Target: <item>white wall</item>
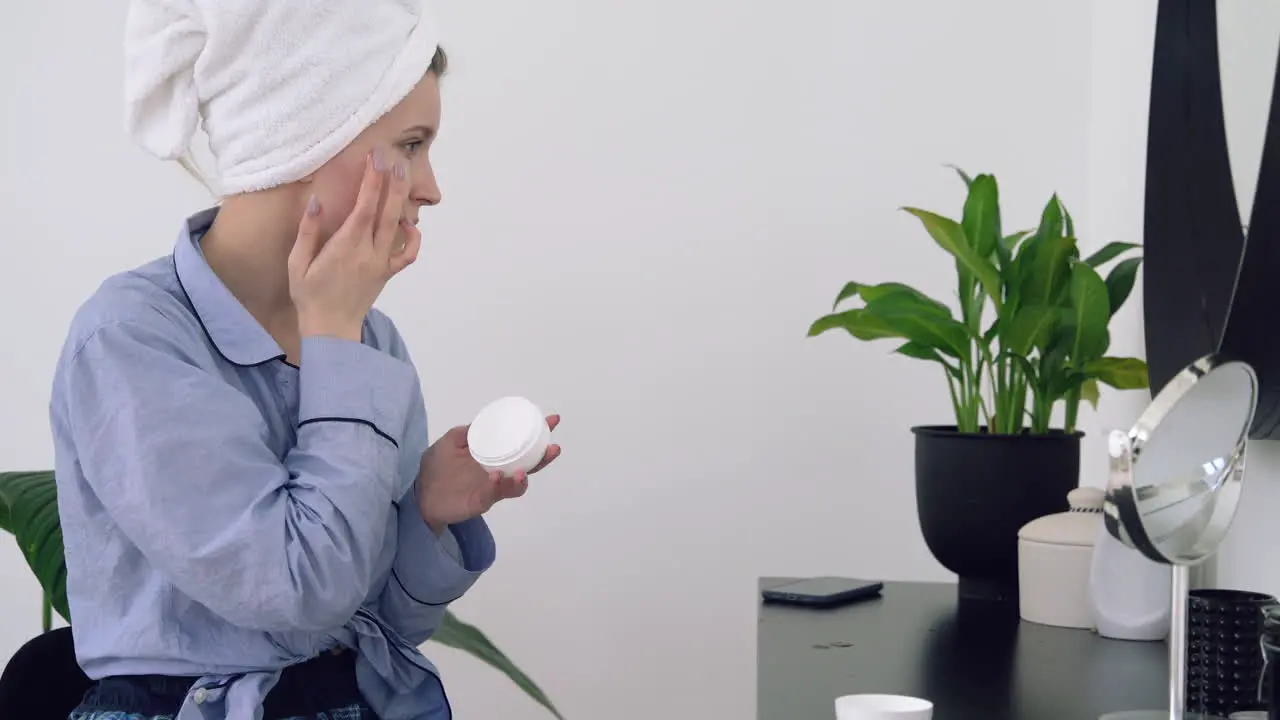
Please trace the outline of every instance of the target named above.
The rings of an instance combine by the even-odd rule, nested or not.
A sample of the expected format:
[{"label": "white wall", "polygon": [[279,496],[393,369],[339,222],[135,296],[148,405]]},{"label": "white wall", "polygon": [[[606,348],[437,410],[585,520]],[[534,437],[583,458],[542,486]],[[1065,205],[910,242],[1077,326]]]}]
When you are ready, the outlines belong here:
[{"label": "white wall", "polygon": [[[805,340],[803,332],[845,280],[901,280],[949,300],[953,268],[917,226],[895,208],[908,203],[958,214],[963,190],[944,162],[998,174],[1008,225],[1032,225],[1051,191],[1062,193],[1092,244],[1141,238],[1142,143],[1150,52],[1140,41],[1155,16],[1127,3],[925,2],[746,2],[695,0],[621,4],[568,0],[440,3],[455,69],[445,88],[445,125],[437,156],[446,202],[425,216],[429,247],[419,265],[383,296],[422,366],[437,434],[501,392],[526,393],[564,414],[564,457],[525,498],[491,513],[501,547],[499,565],[458,606],[541,682],[571,718],[750,717],[754,703],[755,577],[764,574],[840,573],[891,579],[948,579],[925,548],[916,525],[909,426],[948,420],[949,404],[938,371],[839,336]],[[53,5],[25,4],[0,27],[0,198],[0,325],[11,346],[0,358],[0,468],[48,467],[51,453],[45,411],[53,363],[71,312],[104,275],[167,252],[180,219],[203,201],[198,188],[128,145],[119,128],[120,37],[125,1],[84,5],[75,26]],[[468,658],[428,645],[444,672],[463,717],[544,718],[503,679]],[[0,660],[38,629],[38,594],[11,541],[0,541]],[[1251,568],[1243,557],[1274,537],[1259,506],[1246,512],[1224,559],[1226,579],[1280,589],[1280,572]],[[1086,458],[1101,458],[1101,431],[1128,423],[1144,403],[1138,394],[1106,396],[1099,413],[1085,415]],[[1142,354],[1138,292],[1113,341],[1113,352]],[[1250,493],[1279,493],[1262,462]],[[1103,483],[1101,460],[1085,464],[1084,483]]]}]

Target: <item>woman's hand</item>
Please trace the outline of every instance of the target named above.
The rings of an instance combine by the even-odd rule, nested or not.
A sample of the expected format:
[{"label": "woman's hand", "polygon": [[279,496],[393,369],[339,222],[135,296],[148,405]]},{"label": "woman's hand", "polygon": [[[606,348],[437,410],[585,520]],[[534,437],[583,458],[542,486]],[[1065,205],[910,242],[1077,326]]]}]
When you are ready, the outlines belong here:
[{"label": "woman's hand", "polygon": [[[314,195],[310,200],[288,261],[290,292],[297,310],[301,336],[329,335],[359,342],[365,317],[388,280],[416,260],[422,237],[415,227],[401,218],[410,185],[407,169],[400,162],[389,168],[371,156],[366,161],[365,173],[354,208],[342,225],[327,241],[322,238],[319,219],[323,210]],[[404,245],[397,249],[397,239],[403,233]]]},{"label": "woman's hand", "polygon": [[[454,427],[431,446],[424,455],[415,488],[419,510],[424,520],[438,536],[450,525],[459,523],[485,513],[500,500],[522,496],[528,490],[528,475],[543,469],[560,455],[560,446],[553,444],[549,445],[540,463],[528,473],[522,470],[509,477],[487,470],[470,455],[467,443],[467,426]],[[557,415],[552,415],[547,418],[548,424],[553,431],[561,419]]]}]

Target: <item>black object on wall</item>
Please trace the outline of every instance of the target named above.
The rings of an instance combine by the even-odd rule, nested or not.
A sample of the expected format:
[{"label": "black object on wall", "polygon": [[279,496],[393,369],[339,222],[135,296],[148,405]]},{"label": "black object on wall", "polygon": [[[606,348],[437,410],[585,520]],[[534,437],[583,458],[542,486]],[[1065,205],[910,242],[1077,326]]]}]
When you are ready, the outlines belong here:
[{"label": "black object on wall", "polygon": [[1231,172],[1223,114],[1217,40],[1217,4],[1215,0],[1159,0],[1154,50],[1147,155],[1144,233],[1144,314],[1146,351],[1153,394],[1159,391],[1179,370],[1201,356],[1217,351],[1248,361],[1259,374],[1260,399],[1250,436],[1255,439],[1280,439],[1280,95],[1273,94],[1257,190],[1246,233],[1242,227]]}]

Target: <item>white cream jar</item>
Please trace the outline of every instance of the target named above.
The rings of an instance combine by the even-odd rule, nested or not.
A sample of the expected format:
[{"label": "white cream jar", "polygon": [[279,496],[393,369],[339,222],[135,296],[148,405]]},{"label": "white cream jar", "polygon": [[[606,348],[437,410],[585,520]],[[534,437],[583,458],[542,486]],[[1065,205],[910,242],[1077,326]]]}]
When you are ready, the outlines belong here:
[{"label": "white cream jar", "polygon": [[471,455],[480,464],[490,470],[498,470],[505,476],[513,476],[518,470],[530,471],[541,461],[550,443],[551,430],[541,409],[524,397],[505,397],[490,403],[481,409],[468,429],[467,440]]}]

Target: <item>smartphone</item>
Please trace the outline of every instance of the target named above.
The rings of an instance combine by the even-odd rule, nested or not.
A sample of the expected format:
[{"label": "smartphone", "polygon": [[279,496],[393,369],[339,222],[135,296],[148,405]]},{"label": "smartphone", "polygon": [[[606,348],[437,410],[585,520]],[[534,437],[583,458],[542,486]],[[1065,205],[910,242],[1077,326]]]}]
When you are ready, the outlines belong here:
[{"label": "smartphone", "polygon": [[836,577],[817,577],[792,581],[762,590],[762,597],[765,602],[816,607],[832,607],[879,597],[883,589],[883,583],[878,581],[867,581]]}]

